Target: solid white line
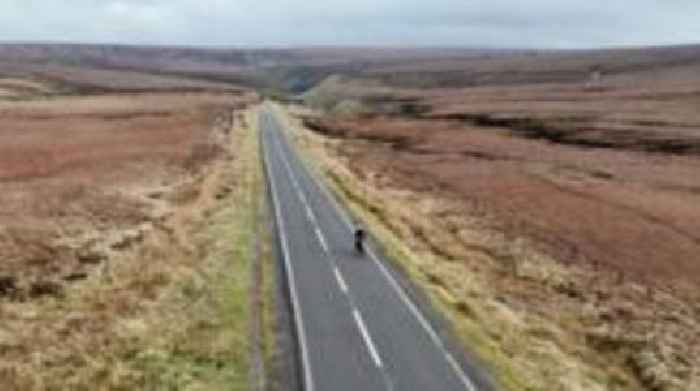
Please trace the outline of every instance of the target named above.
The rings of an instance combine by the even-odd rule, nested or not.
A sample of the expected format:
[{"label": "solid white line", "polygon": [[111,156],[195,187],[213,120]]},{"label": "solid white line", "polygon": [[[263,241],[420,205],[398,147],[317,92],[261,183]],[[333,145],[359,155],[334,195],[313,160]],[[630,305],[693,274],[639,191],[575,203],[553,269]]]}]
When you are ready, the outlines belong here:
[{"label": "solid white line", "polygon": [[341,273],[337,267],[334,267],[334,271],[336,279],[343,293],[348,294],[348,287]]},{"label": "solid white line", "polygon": [[279,214],[281,210],[277,196],[277,189],[270,165],[269,153],[267,147],[265,147],[264,160],[272,190],[272,197],[274,205],[274,212],[275,218],[278,223],[279,232],[283,251],[283,256],[288,278],[290,294],[292,302],[294,317],[298,332],[298,336],[304,371],[304,382],[305,390],[309,391],[313,391],[314,387],[312,371],[310,364],[308,349],[306,339],[306,334],[300,305],[297,293],[296,282],[291,264],[288,245],[284,227],[284,221]]},{"label": "solid white line", "polygon": [[462,368],[447,349],[442,340],[438,335],[432,326],[413,302],[379,259],[371,248],[367,248],[370,256],[402,300],[427,333],[433,342],[445,357],[467,390],[472,391],[476,391],[475,386],[464,372]]},{"label": "solid white line", "polygon": [[378,368],[382,368],[383,365],[373,342],[367,330],[361,315],[357,309],[353,309],[353,315],[364,340],[375,364]]},{"label": "solid white line", "polygon": [[368,252],[373,260],[407,307],[427,333],[432,341],[439,349],[455,372],[468,391],[477,391],[474,385],[471,381],[449,351],[448,351],[443,342],[434,329],[414,303],[408,296],[403,289],[379,259],[371,248],[368,248]]},{"label": "solid white line", "polygon": [[[432,341],[445,357],[448,363],[453,369],[465,387],[469,391],[477,391],[475,386],[455,359],[445,346],[443,342],[434,329],[396,280],[378,258],[372,249],[368,247],[368,253],[393,288],[428,335]],[[316,178],[314,181],[317,185],[325,194],[341,217],[351,232],[354,231],[352,220],[347,212],[340,206],[335,198],[322,180]],[[307,172],[312,172],[307,169]]]}]

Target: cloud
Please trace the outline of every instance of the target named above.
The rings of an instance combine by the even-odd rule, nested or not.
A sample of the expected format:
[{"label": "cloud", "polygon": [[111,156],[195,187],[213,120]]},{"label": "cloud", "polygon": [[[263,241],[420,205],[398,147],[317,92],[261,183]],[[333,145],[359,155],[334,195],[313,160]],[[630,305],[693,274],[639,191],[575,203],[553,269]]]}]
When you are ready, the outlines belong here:
[{"label": "cloud", "polygon": [[637,0],[633,2],[622,0],[570,0],[566,2],[551,0],[294,0],[4,0],[0,7],[0,41],[51,41],[106,42],[148,44],[251,46],[346,45],[365,45],[513,47],[584,47],[683,43],[700,42],[700,25],[695,18],[700,12],[700,3],[694,0]]}]

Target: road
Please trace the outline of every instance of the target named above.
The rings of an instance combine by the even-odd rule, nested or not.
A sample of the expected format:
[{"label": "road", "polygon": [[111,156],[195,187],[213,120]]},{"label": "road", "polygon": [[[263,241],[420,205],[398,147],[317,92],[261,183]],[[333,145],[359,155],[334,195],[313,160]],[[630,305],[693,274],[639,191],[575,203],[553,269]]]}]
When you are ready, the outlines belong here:
[{"label": "road", "polygon": [[471,373],[475,370],[462,359],[456,359],[432,324],[406,292],[386,262],[370,249],[364,257],[355,253],[352,246],[352,222],[323,185],[317,181],[305,167],[282,131],[281,124],[270,110],[264,109],[260,115],[262,146],[281,257],[286,273],[300,357],[303,387],[306,391],[410,390],[433,391],[448,390],[473,391],[485,389]]}]

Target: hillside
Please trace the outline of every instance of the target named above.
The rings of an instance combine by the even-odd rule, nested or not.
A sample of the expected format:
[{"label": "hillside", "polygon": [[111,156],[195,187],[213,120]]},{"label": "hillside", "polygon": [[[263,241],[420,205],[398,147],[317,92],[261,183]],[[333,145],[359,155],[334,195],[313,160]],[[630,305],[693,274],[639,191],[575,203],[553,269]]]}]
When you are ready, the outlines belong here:
[{"label": "hillside", "polygon": [[592,69],[597,69],[607,76],[646,74],[653,78],[672,69],[694,69],[700,65],[700,46],[690,46],[573,51],[449,49],[373,48],[315,48],[261,49],[165,47],[99,45],[0,44],[0,73],[16,75],[54,75],[57,69],[83,69],[139,72],[151,75],[185,77],[212,82],[220,82],[301,92],[309,89],[327,77],[336,74],[378,81],[390,86],[405,88],[441,88],[538,83],[581,82],[589,77]]},{"label": "hillside", "polygon": [[324,78],[335,73],[364,74],[376,68],[380,69],[437,58],[460,60],[488,55],[504,55],[512,51],[457,49],[359,48],[244,49],[104,45],[0,44],[0,73],[21,74],[38,74],[64,67],[73,68],[142,72],[165,76],[188,76],[193,78],[261,87],[268,86],[299,92],[309,88]]}]

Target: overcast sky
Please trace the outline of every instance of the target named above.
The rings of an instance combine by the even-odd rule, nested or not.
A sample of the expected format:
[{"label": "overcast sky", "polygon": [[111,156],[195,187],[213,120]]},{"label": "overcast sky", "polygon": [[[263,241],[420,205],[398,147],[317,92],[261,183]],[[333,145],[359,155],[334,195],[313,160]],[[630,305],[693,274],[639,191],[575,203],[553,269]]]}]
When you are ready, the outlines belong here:
[{"label": "overcast sky", "polygon": [[0,41],[54,41],[106,43],[239,46],[293,46],[326,45],[517,47],[579,48],[584,47],[700,43],[700,0],[0,0]]}]

